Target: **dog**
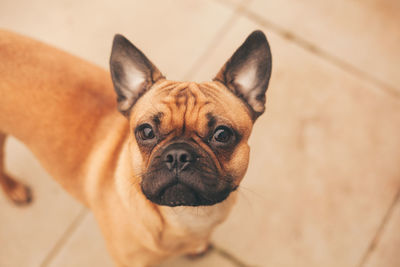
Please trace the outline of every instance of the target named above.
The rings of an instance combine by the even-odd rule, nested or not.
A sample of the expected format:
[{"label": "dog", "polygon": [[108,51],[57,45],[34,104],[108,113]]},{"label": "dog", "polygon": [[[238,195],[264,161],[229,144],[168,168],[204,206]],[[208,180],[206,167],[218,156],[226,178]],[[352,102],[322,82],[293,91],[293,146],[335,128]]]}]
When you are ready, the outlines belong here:
[{"label": "dog", "polygon": [[3,168],[5,139],[9,135],[16,137],[29,148],[52,177],[73,196],[91,209],[106,240],[107,247],[117,266],[153,266],[170,257],[186,254],[200,254],[208,248],[211,234],[217,225],[225,220],[235,202],[238,187],[248,167],[249,149],[248,141],[254,122],[265,110],[266,95],[271,73],[271,53],[267,39],[261,31],[251,33],[211,82],[200,83],[171,81],[166,79],[147,57],[123,36],[118,34],[114,38],[110,60],[111,77],[105,70],[57,49],[23,36],[0,30],[0,183],[4,192],[14,203],[22,205],[30,202],[33,196],[29,187],[7,174]]}]

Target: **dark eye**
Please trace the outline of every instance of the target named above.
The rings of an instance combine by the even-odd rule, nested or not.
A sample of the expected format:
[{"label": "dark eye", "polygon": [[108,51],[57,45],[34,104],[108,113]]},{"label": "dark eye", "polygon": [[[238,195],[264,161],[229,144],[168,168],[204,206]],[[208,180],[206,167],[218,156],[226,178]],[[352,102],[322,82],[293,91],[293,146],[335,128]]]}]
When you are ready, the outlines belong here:
[{"label": "dark eye", "polygon": [[232,130],[225,126],[218,126],[214,132],[213,136],[213,140],[214,140],[221,143],[227,143],[232,139],[233,135],[233,134]]},{"label": "dark eye", "polygon": [[143,140],[149,140],[154,138],[155,136],[154,132],[152,128],[149,124],[145,124],[140,126],[137,132],[138,137]]}]

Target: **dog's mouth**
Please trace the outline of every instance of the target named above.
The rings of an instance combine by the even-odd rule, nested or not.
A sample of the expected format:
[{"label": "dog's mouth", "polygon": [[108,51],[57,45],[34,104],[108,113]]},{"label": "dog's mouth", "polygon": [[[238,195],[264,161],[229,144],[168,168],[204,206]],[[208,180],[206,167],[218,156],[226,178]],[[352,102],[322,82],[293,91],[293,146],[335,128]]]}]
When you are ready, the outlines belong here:
[{"label": "dog's mouth", "polygon": [[156,194],[152,194],[143,188],[142,184],[142,190],[144,194],[149,200],[158,205],[168,206],[172,207],[181,206],[208,206],[216,204],[221,202],[225,200],[234,189],[225,189],[220,192],[216,193],[201,193],[187,185],[181,182],[177,181],[166,186]]},{"label": "dog's mouth", "polygon": [[162,191],[159,197],[159,200],[157,204],[163,205],[174,206],[188,205],[201,202],[198,200],[201,200],[200,199],[196,192],[189,187],[181,183],[178,182],[174,184],[167,187],[163,190]]}]

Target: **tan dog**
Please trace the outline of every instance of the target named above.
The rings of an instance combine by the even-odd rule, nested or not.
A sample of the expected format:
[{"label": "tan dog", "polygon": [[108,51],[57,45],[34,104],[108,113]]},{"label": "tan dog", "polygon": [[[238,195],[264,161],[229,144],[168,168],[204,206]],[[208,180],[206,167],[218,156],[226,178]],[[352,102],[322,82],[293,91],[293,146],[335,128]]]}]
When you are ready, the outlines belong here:
[{"label": "tan dog", "polygon": [[[0,142],[2,151],[6,135],[13,135],[27,145],[40,161],[43,166],[65,189],[92,210],[107,241],[108,248],[118,266],[147,266],[159,263],[167,257],[190,253],[199,253],[206,249],[213,229],[226,218],[235,200],[236,190],[247,169],[249,157],[249,147],[247,143],[254,121],[264,112],[265,94],[271,73],[271,56],[268,43],[263,33],[259,31],[253,32],[220,71],[213,82],[199,83],[168,81],[142,53],[120,34],[114,40],[110,63],[113,85],[106,71],[61,51],[24,37],[0,30]],[[23,204],[29,202],[31,198],[29,189],[6,174],[2,167],[0,174],[0,182],[5,193],[16,203]],[[117,95],[116,104],[113,86]],[[1,164],[5,156],[1,153]]]}]

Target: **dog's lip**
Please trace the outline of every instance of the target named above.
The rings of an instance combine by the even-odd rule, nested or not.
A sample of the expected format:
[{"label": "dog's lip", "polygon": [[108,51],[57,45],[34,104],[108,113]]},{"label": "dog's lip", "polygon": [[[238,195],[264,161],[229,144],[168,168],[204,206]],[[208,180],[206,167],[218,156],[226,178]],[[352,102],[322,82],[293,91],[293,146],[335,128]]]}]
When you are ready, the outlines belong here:
[{"label": "dog's lip", "polygon": [[189,194],[192,200],[193,201],[188,201],[194,203],[198,202],[200,198],[196,191],[191,188],[180,182],[176,183],[171,185],[167,187],[163,190],[162,194],[159,195],[159,199],[160,203],[164,202],[165,203],[160,205],[176,206],[187,205],[188,205],[187,199],[186,200],[178,199],[171,200],[165,201],[165,197],[169,198],[166,195],[170,194],[169,190],[172,190],[177,189],[173,187],[180,187],[181,190],[185,188],[186,193],[185,193],[187,198],[188,195]]},{"label": "dog's lip", "polygon": [[172,187],[180,183],[181,183],[176,176],[173,180],[172,180],[162,188],[161,189],[158,193],[158,197],[159,196],[165,195],[164,194],[167,189]]},{"label": "dog's lip", "polygon": [[193,191],[194,192],[196,192],[196,190],[190,185],[186,183],[181,178],[180,180],[179,176],[175,176],[173,180],[172,178],[171,181],[166,184],[158,193],[159,197],[160,196],[164,195],[165,191],[170,188],[179,184],[181,184],[187,187]]}]

